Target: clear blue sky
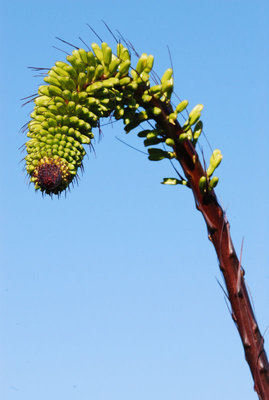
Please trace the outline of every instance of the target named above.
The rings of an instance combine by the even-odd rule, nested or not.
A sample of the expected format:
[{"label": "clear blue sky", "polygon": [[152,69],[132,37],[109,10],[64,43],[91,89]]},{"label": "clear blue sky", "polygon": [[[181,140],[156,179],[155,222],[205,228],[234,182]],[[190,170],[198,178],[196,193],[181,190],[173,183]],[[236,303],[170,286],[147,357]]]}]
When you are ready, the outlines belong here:
[{"label": "clear blue sky", "polygon": [[[85,172],[78,185],[60,199],[43,198],[26,184],[19,148],[27,138],[18,131],[28,121],[32,106],[21,107],[21,98],[36,93],[41,78],[34,78],[28,66],[51,67],[57,59],[64,60],[64,54],[54,49],[53,45],[70,50],[56,40],[56,35],[79,46],[79,35],[89,44],[97,40],[86,24],[91,24],[105,41],[114,46],[114,41],[101,22],[105,20],[113,30],[117,29],[133,42],[138,52],[155,54],[155,70],[161,75],[170,65],[167,44],[171,52],[175,76],[175,89],[180,97],[188,99],[191,107],[199,103],[204,103],[203,119],[206,135],[212,147],[221,149],[224,159],[217,173],[220,179],[217,194],[230,219],[232,236],[238,253],[244,236],[243,263],[261,331],[265,331],[269,324],[268,191],[268,2],[243,0],[144,2],[106,1],[2,1],[1,6],[1,160],[1,214],[0,331],[1,359],[0,395],[3,400],[89,400],[142,400],[185,399],[220,400],[257,399],[238,335],[228,311],[217,278],[222,282],[215,253],[208,239],[204,222],[195,208],[191,192],[186,188],[160,185],[161,178],[174,175],[170,165],[167,161],[155,163],[116,140],[115,135],[142,150],[144,145],[132,134],[124,135],[122,121],[103,128],[103,138],[85,160]],[[201,140],[205,156],[209,160],[210,150],[206,140]],[[269,336],[268,330],[265,336],[268,351]]]}]

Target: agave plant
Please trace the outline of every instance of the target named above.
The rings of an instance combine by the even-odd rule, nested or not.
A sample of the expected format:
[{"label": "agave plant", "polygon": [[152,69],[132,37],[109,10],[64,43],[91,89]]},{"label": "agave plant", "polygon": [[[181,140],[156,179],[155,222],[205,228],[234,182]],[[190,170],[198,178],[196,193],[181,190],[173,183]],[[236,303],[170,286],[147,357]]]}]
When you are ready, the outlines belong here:
[{"label": "agave plant", "polygon": [[265,400],[269,400],[269,366],[263,343],[264,341],[255,319],[244,278],[244,271],[234,249],[226,216],[218,202],[214,189],[218,182],[218,178],[212,175],[222,160],[222,153],[217,149],[213,151],[207,170],[203,167],[195,147],[204,127],[200,119],[203,107],[200,103],[191,110],[183,124],[180,123],[178,118],[188,105],[188,101],[184,100],[174,106],[171,101],[174,85],[172,68],[167,69],[159,81],[151,84],[154,56],[142,54],[135,67],[131,67],[131,55],[129,49],[118,42],[115,55],[107,43],[98,44],[92,43],[92,50],[76,49],[66,57],[66,62],[57,61],[44,78],[45,84],[39,87],[27,134],[30,139],[26,144],[26,169],[36,189],[50,195],[59,194],[66,189],[77,175],[85,154],[84,145],[90,145],[94,137],[93,128],[98,127],[102,118],[112,116],[117,120],[122,119],[127,133],[136,128],[143,122],[149,121],[149,129],[142,129],[137,133],[148,149],[148,160],[175,159],[181,164],[184,176],[164,178],[162,184],[185,185],[192,190],[198,210],[203,214],[208,230],[208,236],[215,248],[226,285],[228,298],[231,304],[233,319],[238,329],[243,345],[246,359],[251,370],[259,398]]}]

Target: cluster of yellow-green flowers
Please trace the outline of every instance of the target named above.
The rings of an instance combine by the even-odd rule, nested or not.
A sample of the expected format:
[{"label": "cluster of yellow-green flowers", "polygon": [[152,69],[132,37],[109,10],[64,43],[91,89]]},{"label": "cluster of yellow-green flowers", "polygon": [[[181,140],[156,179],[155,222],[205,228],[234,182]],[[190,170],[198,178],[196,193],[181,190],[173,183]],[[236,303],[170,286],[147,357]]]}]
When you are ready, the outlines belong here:
[{"label": "cluster of yellow-green flowers", "polygon": [[[66,57],[66,62],[57,61],[44,79],[45,85],[39,86],[38,95],[34,100],[35,104],[28,127],[27,135],[30,139],[26,144],[27,154],[25,158],[27,172],[36,188],[48,194],[58,194],[65,190],[77,174],[78,170],[81,166],[85,152],[84,145],[89,145],[94,137],[93,128],[98,127],[101,118],[111,116],[124,121],[126,133],[135,128],[141,123],[154,118],[160,114],[161,108],[151,106],[152,97],[169,104],[173,89],[173,69],[168,69],[161,78],[159,84],[151,86],[150,81],[150,73],[153,67],[154,57],[143,53],[139,59],[135,68],[131,68],[131,54],[127,48],[118,42],[116,54],[112,54],[112,50],[105,42],[100,45],[93,43],[91,52],[79,48]],[[202,124],[199,119],[203,105],[198,105],[191,112],[183,127],[184,132],[180,135],[179,140],[191,140],[195,145],[202,130]],[[153,128],[141,131],[137,134],[144,139],[144,146],[157,145],[164,142],[173,149],[174,142],[165,135],[162,127],[155,123]],[[176,156],[173,151],[168,151],[158,148],[148,148],[149,159],[155,161]],[[184,99],[167,118],[170,124],[175,124],[176,117],[187,107],[188,102]]]}]

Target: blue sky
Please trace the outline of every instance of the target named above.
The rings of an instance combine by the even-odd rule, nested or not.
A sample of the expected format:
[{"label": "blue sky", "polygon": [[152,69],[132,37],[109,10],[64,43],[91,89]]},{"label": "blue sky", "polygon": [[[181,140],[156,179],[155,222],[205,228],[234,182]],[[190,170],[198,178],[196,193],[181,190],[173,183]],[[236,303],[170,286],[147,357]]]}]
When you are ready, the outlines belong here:
[{"label": "blue sky", "polygon": [[[79,35],[89,44],[97,40],[86,24],[92,25],[99,35],[113,47],[115,42],[102,23],[104,19],[114,31],[118,29],[133,43],[139,53],[146,52],[155,55],[155,70],[161,75],[170,65],[167,44],[171,52],[175,78],[175,90],[180,97],[188,99],[191,107],[199,103],[204,104],[203,119],[206,137],[212,147],[221,149],[224,159],[216,174],[221,178],[216,192],[227,213],[235,246],[239,254],[243,236],[244,244],[242,261],[262,333],[269,325],[268,198],[268,5],[267,1],[171,1],[166,3],[109,1],[48,1],[44,2],[28,1],[1,2],[1,35],[2,39],[1,84],[1,226],[0,327],[1,363],[0,392],[4,400],[63,399],[67,400],[200,399],[212,400],[235,399],[253,400],[257,398],[239,338],[228,311],[217,279],[222,282],[215,253],[207,237],[204,221],[195,208],[191,192],[186,188],[160,185],[161,178],[174,175],[169,162],[150,163],[146,157],[117,141],[116,136],[141,150],[144,144],[132,133],[125,135],[122,122],[104,126],[102,140],[95,145],[96,156],[89,152],[84,163],[85,171],[78,185],[60,199],[44,198],[27,185],[21,161],[23,156],[18,149],[27,139],[19,130],[28,121],[32,106],[21,107],[20,99],[36,92],[41,79],[34,77],[28,66],[51,67],[55,61],[64,59],[64,54],[54,48],[71,49],[55,40],[56,35],[79,46]],[[206,161],[210,156],[210,149],[206,140],[201,139]],[[268,330],[265,336],[267,350],[269,341]]]}]

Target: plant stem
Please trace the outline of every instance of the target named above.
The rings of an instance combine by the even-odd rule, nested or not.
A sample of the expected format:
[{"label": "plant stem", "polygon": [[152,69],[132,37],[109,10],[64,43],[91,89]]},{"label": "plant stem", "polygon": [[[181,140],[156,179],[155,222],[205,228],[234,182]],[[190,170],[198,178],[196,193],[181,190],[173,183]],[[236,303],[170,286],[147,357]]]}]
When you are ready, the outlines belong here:
[{"label": "plant stem", "polygon": [[251,371],[254,382],[254,388],[258,395],[260,400],[269,400],[269,365],[266,353],[264,347],[264,341],[255,318],[247,290],[244,277],[244,271],[237,257],[230,234],[229,223],[225,213],[219,204],[216,196],[213,190],[202,193],[199,187],[199,181],[202,176],[206,176],[198,155],[191,141],[187,140],[179,143],[178,136],[184,132],[176,120],[174,125],[168,122],[167,116],[173,111],[170,105],[165,104],[159,100],[153,98],[151,102],[143,105],[147,109],[150,107],[159,107],[162,111],[160,115],[153,117],[156,121],[164,130],[167,136],[175,141],[174,151],[177,159],[183,170],[194,196],[197,209],[201,212],[206,222],[208,233],[208,237],[214,246],[216,251],[219,262],[219,266],[224,278],[227,290],[227,294],[231,305],[233,321],[237,327],[244,349],[245,357]]}]

